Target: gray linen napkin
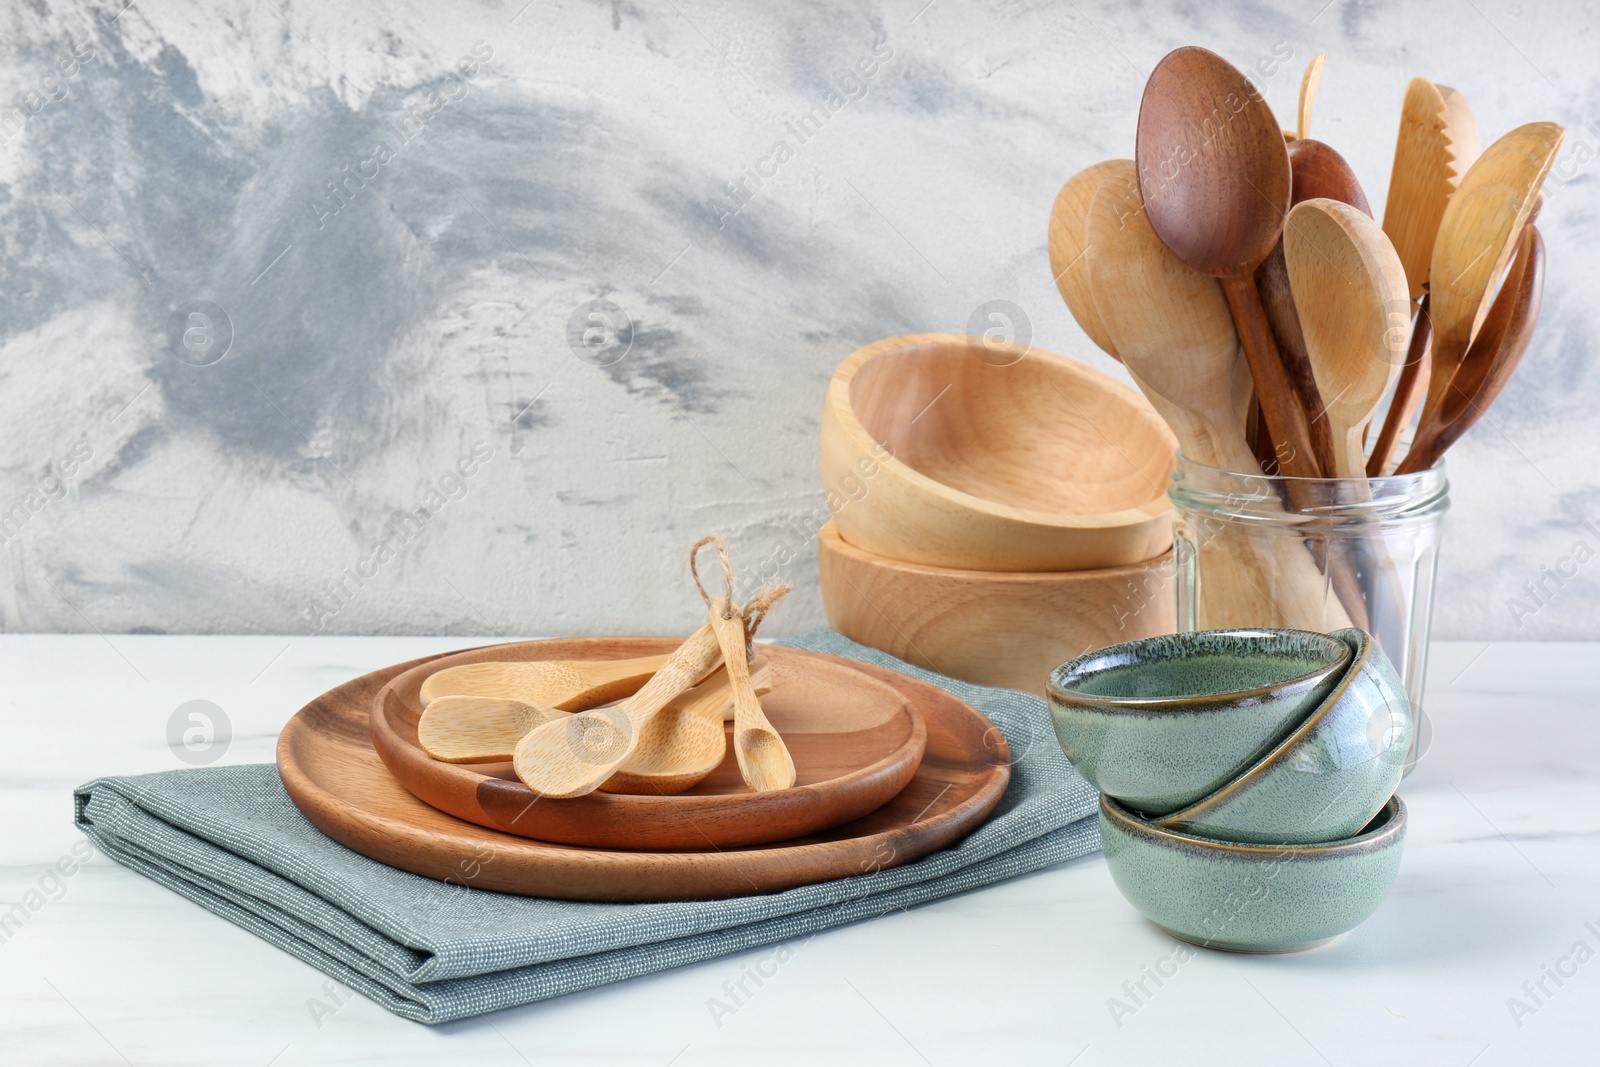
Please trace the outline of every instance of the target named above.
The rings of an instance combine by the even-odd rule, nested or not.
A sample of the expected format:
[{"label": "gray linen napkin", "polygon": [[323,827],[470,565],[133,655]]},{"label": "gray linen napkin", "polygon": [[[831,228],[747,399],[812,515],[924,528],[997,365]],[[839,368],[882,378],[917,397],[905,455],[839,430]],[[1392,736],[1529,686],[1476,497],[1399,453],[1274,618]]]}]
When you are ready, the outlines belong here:
[{"label": "gray linen napkin", "polygon": [[1098,847],[1095,791],[1068,764],[1056,743],[1043,700],[1021,692],[973,686],[916,668],[821,629],[779,643],[880,664],[946,689],[992,719],[1007,739],[1014,762],[1010,786],[989,821],[955,845],[910,864],[777,893],[706,902],[617,904],[549,900],[457,887],[385,866],[331,841],[299,814],[271,764],[194,769],[92,781],[75,791],[76,823],[104,853],[298,957],[403,1017],[435,1025],[784,940],[952,895],[1092,852]]}]

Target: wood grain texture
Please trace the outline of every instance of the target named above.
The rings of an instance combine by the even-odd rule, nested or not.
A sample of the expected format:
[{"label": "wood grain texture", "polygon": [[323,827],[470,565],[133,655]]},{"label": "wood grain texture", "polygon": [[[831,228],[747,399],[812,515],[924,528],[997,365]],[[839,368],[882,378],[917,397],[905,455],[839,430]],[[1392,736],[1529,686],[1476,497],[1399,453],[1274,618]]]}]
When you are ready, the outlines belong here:
[{"label": "wood grain texture", "polygon": [[1375,410],[1401,368],[1408,340],[1411,308],[1404,269],[1394,248],[1377,223],[1356,207],[1331,199],[1311,199],[1291,209],[1283,238],[1284,252],[1310,362],[1334,444],[1336,467],[1330,474],[1340,478],[1365,478],[1365,432]]},{"label": "wood grain texture", "polygon": [[[770,892],[900,865],[949,845],[980,825],[1002,797],[1009,779],[1010,753],[989,720],[943,691],[878,667],[850,664],[851,668],[894,687],[927,723],[927,755],[906,787],[880,808],[848,824],[772,847],[698,852],[647,852],[589,849],[528,840],[461,821],[420,801],[400,787],[372,747],[368,716],[374,695],[395,675],[426,662],[419,660],[385,669],[345,683],[308,704],[284,727],[278,742],[278,766],[287,791],[308,819],[335,840],[382,863],[455,884],[549,898],[627,902],[709,899]],[[583,639],[542,643],[548,658],[613,657],[669,649],[677,642],[658,639]],[[772,649],[771,653],[832,661],[813,653]],[[505,648],[486,651],[503,658]]]},{"label": "wood grain texture", "polygon": [[424,683],[421,694],[425,702],[443,695],[463,695],[508,698],[565,711],[580,710],[634,695],[666,661],[666,657],[647,657],[642,659],[610,663],[478,663],[439,671]]},{"label": "wood grain texture", "polygon": [[721,647],[733,701],[733,747],[742,778],[751,790],[759,793],[786,790],[796,783],[796,771],[793,760],[782,738],[766,717],[751,681],[745,654],[748,636],[744,618],[726,598],[715,598],[709,605],[710,624]]},{"label": "wood grain texture", "polygon": [[[631,758],[645,738],[648,722],[723,661],[717,636],[709,623],[684,640],[638,691],[617,705],[579,713],[539,726],[519,739],[511,760],[517,777],[537,795],[552,799],[568,799],[586,794],[598,788]],[[648,736],[655,744],[667,741],[653,731]],[[659,754],[641,753],[646,762]]]},{"label": "wood grain texture", "polygon": [[1048,230],[1048,255],[1055,283],[1075,320],[1096,345],[1115,359],[1121,360],[1101,321],[1092,296],[1087,261],[1093,252],[1086,239],[1086,220],[1090,204],[1101,183],[1107,179],[1132,180],[1136,175],[1134,160],[1115,159],[1096,163],[1074,175],[1062,187],[1053,203]]},{"label": "wood grain texture", "polygon": [[1165,246],[1188,267],[1220,279],[1271,437],[1279,445],[1278,462],[1284,473],[1296,477],[1317,477],[1308,419],[1298,400],[1272,333],[1253,275],[1278,242],[1290,203],[1292,178],[1283,132],[1264,99],[1245,75],[1214,52],[1189,45],[1172,51],[1159,62],[1147,82],[1139,113],[1136,158],[1140,191],[1150,223]]},{"label": "wood grain texture", "polygon": [[[600,787],[606,792],[666,796],[684,793],[708,777],[723,763],[728,747],[724,722],[732,720],[731,685],[725,667],[697,686],[673,701],[645,727],[646,735],[633,757]],[[770,664],[759,655],[750,664],[753,690],[758,694],[770,692]],[[663,735],[659,740],[648,736],[654,733]]]},{"label": "wood grain texture", "polygon": [[[1328,421],[1322,417],[1322,398],[1311,365],[1281,241],[1256,272],[1256,283],[1286,372],[1308,424],[1312,454],[1319,476],[1332,477],[1337,467],[1333,436]],[[1352,205],[1370,216],[1370,208],[1353,170],[1340,154],[1323,142],[1302,136],[1288,145],[1292,177],[1291,204],[1327,197]],[[1274,459],[1268,471],[1275,473],[1279,465]],[[1262,450],[1257,446],[1256,455],[1261,458]]]},{"label": "wood grain texture", "polygon": [[1471,120],[1463,97],[1460,106],[1465,116],[1452,124],[1441,89],[1424,77],[1411,78],[1404,97],[1382,225],[1404,266],[1411,300],[1421,297],[1428,281],[1434,245],[1443,212],[1467,165],[1460,159],[1458,141],[1467,137],[1476,142],[1476,125],[1472,122],[1470,131],[1460,128]]},{"label": "wood grain texture", "polygon": [[1424,423],[1434,420],[1487,306],[1487,294],[1503,274],[1564,138],[1564,128],[1552,122],[1534,122],[1514,129],[1489,146],[1465,174],[1442,215],[1430,267],[1430,302],[1433,319],[1432,353],[1429,386],[1421,417]]},{"label": "wood grain texture", "polygon": [[995,348],[961,335],[927,334],[893,338],[860,349],[838,367],[827,391],[821,430],[822,471],[829,509],[852,541],[883,555],[931,565],[1002,571],[1081,569],[1138,562],[1170,547],[1170,507],[1165,490],[1175,442],[1161,420],[1139,394],[1095,370],[1036,347]]},{"label": "wood grain texture", "polygon": [[1544,244],[1536,226],[1528,225],[1520,238],[1518,254],[1483,324],[1451,382],[1449,394],[1438,409],[1437,421],[1420,426],[1416,442],[1396,472],[1409,473],[1430,469],[1446,450],[1480,419],[1506,385],[1529,346],[1542,304],[1544,268]]},{"label": "wood grain texture", "polygon": [[[758,844],[811,833],[859,817],[885,803],[910,781],[923,755],[927,728],[900,692],[854,670],[847,661],[762,646],[765,673],[774,689],[765,700],[775,726],[784,732],[796,760],[797,786],[786,791],[756,794],[745,786],[718,708],[702,717],[702,726],[714,724],[723,755],[711,772],[679,795],[653,792],[646,780],[636,792],[596,792],[573,799],[541,800],[520,782],[508,762],[456,765],[430,760],[416,743],[415,726],[421,707],[415,688],[428,667],[400,674],[374,699],[371,710],[371,745],[403,788],[442,811],[482,826],[544,841],[609,848],[690,850]],[[602,658],[670,644],[658,639],[620,638],[525,643],[469,652],[449,660],[494,654],[540,658],[563,648]],[[662,728],[671,712],[663,712],[646,729]]]},{"label": "wood grain texture", "polygon": [[1093,571],[1037,573],[1003,573],[941,569],[883,559],[845,542],[834,524],[825,525],[818,535],[822,596],[829,624],[848,637],[916,665],[977,684],[1012,688],[1042,694],[1049,671],[1064,661],[1105,644],[1173,632],[1175,618],[1171,552],[1140,564]]},{"label": "wood grain texture", "polygon": [[[1186,458],[1235,473],[1260,470],[1245,438],[1244,421],[1252,388],[1249,368],[1241,357],[1232,318],[1218,281],[1182,263],[1157,236],[1143,207],[1139,186],[1106,181],[1097,194],[1088,221],[1089,238],[1102,252],[1090,263],[1096,302],[1130,373],[1174,431]],[[1287,530],[1265,539],[1245,538],[1236,528],[1222,527],[1207,538],[1206,589],[1197,620],[1205,628],[1273,625],[1318,630],[1340,629],[1349,619],[1302,541]]]},{"label": "wood grain texture", "polygon": [[518,741],[532,729],[572,713],[501,697],[444,695],[427,702],[417,727],[419,744],[434,759],[451,763],[509,760]]},{"label": "wood grain texture", "polygon": [[1296,138],[1302,140],[1310,137],[1310,126],[1316,99],[1327,57],[1325,53],[1318,53],[1311,60],[1303,73],[1298,100]]}]

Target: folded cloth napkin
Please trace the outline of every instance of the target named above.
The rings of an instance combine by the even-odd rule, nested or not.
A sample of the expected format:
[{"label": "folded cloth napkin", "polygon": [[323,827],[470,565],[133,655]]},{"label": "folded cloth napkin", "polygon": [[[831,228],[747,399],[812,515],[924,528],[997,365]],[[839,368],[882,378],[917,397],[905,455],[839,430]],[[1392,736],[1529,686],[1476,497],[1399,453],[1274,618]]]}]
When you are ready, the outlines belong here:
[{"label": "folded cloth napkin", "polygon": [[1006,737],[1014,762],[1009,789],[987,822],[955,845],[907,865],[770,894],[706,902],[619,904],[549,900],[457,887],[379,864],[330,840],[300,815],[271,764],[194,769],[92,781],[75,791],[76,823],[104,853],[298,957],[403,1017],[432,1024],[473,1016],[771,943],[781,942],[962,892],[1085,854],[1097,849],[1096,793],[1066,761],[1056,743],[1044,701],[1022,692],[974,686],[927,672],[821,629],[779,643],[879,664],[941,687],[988,715]]}]

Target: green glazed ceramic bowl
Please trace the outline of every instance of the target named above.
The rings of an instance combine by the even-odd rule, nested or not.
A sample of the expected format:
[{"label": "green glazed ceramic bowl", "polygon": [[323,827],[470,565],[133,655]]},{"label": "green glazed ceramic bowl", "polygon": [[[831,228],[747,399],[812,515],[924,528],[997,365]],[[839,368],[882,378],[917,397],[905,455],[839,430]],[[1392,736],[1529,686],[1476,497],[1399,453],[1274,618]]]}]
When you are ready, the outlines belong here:
[{"label": "green glazed ceramic bowl", "polygon": [[1367,632],[1348,628],[1333,634],[1352,648],[1353,660],[1328,697],[1289,735],[1237,777],[1194,804],[1154,820],[1159,826],[1226,841],[1280,844],[1324,842],[1349,837],[1369,822],[1396,790],[1402,777],[1414,726],[1407,694],[1390,661]]},{"label": "green glazed ceramic bowl", "polygon": [[1200,946],[1242,952],[1286,952],[1314,947],[1353,929],[1375,911],[1391,887],[1399,867],[1407,819],[1405,806],[1393,796],[1360,835],[1327,843],[1269,846],[1226,842],[1162,829],[1103,795],[1099,817],[1103,848],[1110,871],[1120,891],[1142,914],[1174,936]]},{"label": "green glazed ceramic bowl", "polygon": [[1071,763],[1097,788],[1144,813],[1169,813],[1211,794],[1289,735],[1334,687],[1351,659],[1350,646],[1334,637],[1305,631],[1240,629],[1191,632],[1145,639],[1106,647],[1065,663],[1052,672],[1047,688],[1056,735]]}]

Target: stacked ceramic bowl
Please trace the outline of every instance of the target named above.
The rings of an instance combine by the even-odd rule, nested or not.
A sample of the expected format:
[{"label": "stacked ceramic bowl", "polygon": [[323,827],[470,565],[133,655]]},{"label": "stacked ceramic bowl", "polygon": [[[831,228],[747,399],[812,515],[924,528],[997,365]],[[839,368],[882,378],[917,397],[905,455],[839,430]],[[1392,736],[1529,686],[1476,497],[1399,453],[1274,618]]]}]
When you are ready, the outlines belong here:
[{"label": "stacked ceramic bowl", "polygon": [[1035,347],[957,335],[925,334],[892,338],[858,350],[839,366],[830,384],[822,420],[821,463],[831,521],[819,534],[823,599],[830,624],[854,640],[965,681],[1039,691],[1051,667],[1072,656],[1107,643],[1172,631],[1171,513],[1166,493],[1176,442],[1144,397],[1091,368]]},{"label": "stacked ceramic bowl", "polygon": [[1178,938],[1208,947],[1255,952],[1291,951],[1321,944],[1353,928],[1376,910],[1398,871],[1406,820],[1405,807],[1396,795],[1414,725],[1402,681],[1369,634],[1351,628],[1328,635],[1292,630],[1217,630],[1158,637],[1107,647],[1060,665],[1051,675],[1047,691],[1058,739],[1071,762],[1102,794],[1099,822],[1106,859],[1119,889],[1143,914]]}]

